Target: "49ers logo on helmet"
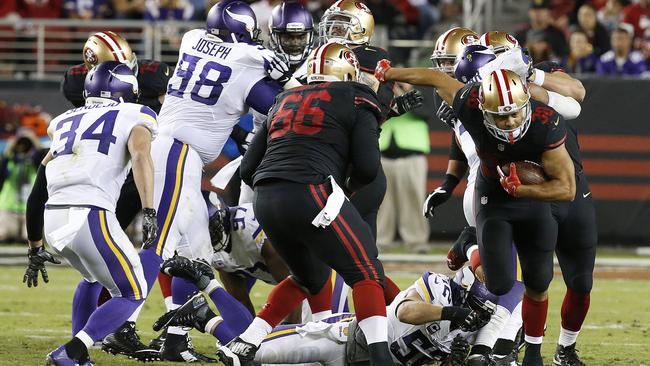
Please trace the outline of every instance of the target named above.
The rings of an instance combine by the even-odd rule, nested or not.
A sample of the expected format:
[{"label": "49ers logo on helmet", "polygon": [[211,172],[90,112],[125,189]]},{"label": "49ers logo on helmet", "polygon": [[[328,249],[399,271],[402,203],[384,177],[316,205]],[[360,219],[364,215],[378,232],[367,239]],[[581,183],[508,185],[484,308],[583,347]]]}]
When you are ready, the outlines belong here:
[{"label": "49ers logo on helmet", "polygon": [[507,41],[513,44],[517,44],[518,43],[516,39],[510,35],[511,34],[506,33],[505,37]]},{"label": "49ers logo on helmet", "polygon": [[370,14],[371,12],[370,10],[364,3],[360,2],[354,2],[355,6],[359,9],[365,12]]},{"label": "49ers logo on helmet", "polygon": [[465,45],[469,45],[474,44],[478,42],[478,38],[474,35],[470,34],[466,34],[461,40],[461,44]]},{"label": "49ers logo on helmet", "polygon": [[343,56],[347,62],[354,66],[357,70],[359,67],[358,61],[356,57],[352,52],[348,51],[344,51],[343,54]]},{"label": "49ers logo on helmet", "polygon": [[83,51],[83,56],[86,62],[90,64],[94,65],[96,64],[98,60],[96,55],[93,50],[89,48],[85,48]]}]

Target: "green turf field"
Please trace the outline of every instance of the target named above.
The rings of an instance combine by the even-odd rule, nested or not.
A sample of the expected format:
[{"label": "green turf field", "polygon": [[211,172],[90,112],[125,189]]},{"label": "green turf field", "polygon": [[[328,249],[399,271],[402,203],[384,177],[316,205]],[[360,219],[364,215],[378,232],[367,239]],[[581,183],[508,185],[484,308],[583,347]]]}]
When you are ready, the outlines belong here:
[{"label": "green turf field", "polygon": [[[41,365],[48,352],[69,339],[70,335],[70,313],[72,294],[80,276],[70,268],[50,268],[50,284],[40,284],[38,288],[29,289],[21,283],[23,267],[1,267],[0,275],[0,365]],[[578,348],[583,359],[589,366],[598,365],[616,366],[621,365],[650,365],[650,282],[637,280],[596,280],[592,296],[591,309],[580,338]],[[559,329],[559,312],[564,289],[560,279],[556,278],[552,285],[547,334],[544,349],[545,358],[549,366]],[[154,336],[150,326],[154,319],[164,311],[159,291],[156,287],[141,314],[138,326],[145,343]],[[91,356],[96,365],[135,365],[140,364],[120,356],[107,355],[98,350],[91,350]],[[213,355],[214,343],[212,338],[193,331],[195,347],[208,355]],[[258,307],[264,300],[268,287],[259,285],[253,291],[254,301]],[[417,276],[402,275],[393,277],[402,288],[409,285]]]}]

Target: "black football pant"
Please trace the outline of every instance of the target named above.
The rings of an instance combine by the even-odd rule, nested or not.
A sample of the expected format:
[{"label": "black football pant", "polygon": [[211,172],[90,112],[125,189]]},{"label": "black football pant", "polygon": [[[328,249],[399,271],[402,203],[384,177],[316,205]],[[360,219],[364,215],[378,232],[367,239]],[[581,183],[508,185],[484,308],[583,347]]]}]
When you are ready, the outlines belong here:
[{"label": "black football pant", "polygon": [[373,238],[377,238],[377,217],[379,208],[384,198],[387,188],[387,183],[385,174],[380,164],[380,166],[376,178],[371,182],[352,194],[350,197],[350,201],[357,210],[363,219],[370,227]]},{"label": "black football pant", "polygon": [[331,268],[341,275],[347,284],[352,287],[356,283],[363,280],[373,280],[383,284],[384,275],[382,265],[378,259],[378,252],[370,229],[359,213],[349,201],[345,200],[339,214],[333,222],[325,228],[313,226],[311,223],[323,207],[332,191],[329,181],[323,184],[302,184],[279,180],[268,180],[255,186],[254,211],[265,232],[273,246],[289,267],[295,280],[313,295],[319,292],[329,278]]},{"label": "black football pant", "polygon": [[116,207],[116,216],[120,225],[123,230],[127,228],[141,210],[141,201],[133,176],[132,170],[130,170],[121,189],[120,195]]},{"label": "black football pant", "polygon": [[583,293],[589,293],[592,289],[597,240],[597,229],[594,205],[586,178],[581,174],[576,174],[576,195],[574,201],[570,202],[553,203],[551,206],[553,215],[558,224],[558,234],[556,252],[566,286],[576,292]]},{"label": "black football pant", "polygon": [[511,197],[498,185],[487,183],[479,176],[477,180],[475,199],[477,218],[477,234],[481,261],[487,280],[486,284],[489,291],[496,295],[503,295],[511,289],[516,279],[512,258],[512,243],[515,243],[521,266],[523,283],[529,288],[537,292],[545,292],[553,276],[553,253],[557,236],[557,224],[551,215],[550,203],[526,199],[518,199]]}]

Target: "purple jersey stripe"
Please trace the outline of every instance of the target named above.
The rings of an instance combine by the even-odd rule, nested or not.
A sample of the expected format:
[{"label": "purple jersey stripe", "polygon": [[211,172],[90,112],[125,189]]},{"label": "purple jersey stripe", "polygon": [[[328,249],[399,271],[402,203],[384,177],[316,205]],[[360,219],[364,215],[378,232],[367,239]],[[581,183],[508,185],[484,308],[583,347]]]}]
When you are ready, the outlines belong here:
[{"label": "purple jersey stripe", "polygon": [[[114,281],[121,293],[123,297],[131,298],[139,300],[139,296],[136,298],[134,289],[131,285],[123,268],[115,254],[108,245],[102,232],[99,214],[100,209],[92,209],[88,216],[88,221],[89,227],[94,243],[111,274]],[[127,260],[129,270],[133,273],[132,268]]]},{"label": "purple jersey stripe", "polygon": [[157,218],[158,228],[156,250],[158,256],[162,255],[165,243],[175,215],[178,204],[180,192],[183,181],[183,172],[187,154],[188,146],[175,139],[169,151],[166,168],[166,172],[164,184],[160,202],[157,211]]},{"label": "purple jersey stripe", "polygon": [[157,115],[150,107],[146,106],[142,106],[140,110],[141,113],[148,115],[154,119],[154,120],[157,119]]},{"label": "purple jersey stripe", "polygon": [[[337,273],[333,272],[333,276],[335,276],[332,295],[332,300],[331,309],[333,313],[337,313],[342,312],[347,310],[339,308],[341,303],[341,297],[344,296],[347,298],[347,294],[341,294],[344,286],[344,282],[342,277]],[[343,307],[347,307],[347,299]]]},{"label": "purple jersey stripe", "polygon": [[428,280],[432,273],[430,272],[426,272],[422,277],[423,282],[429,295],[431,300],[435,299],[434,295],[429,285],[429,284]]}]

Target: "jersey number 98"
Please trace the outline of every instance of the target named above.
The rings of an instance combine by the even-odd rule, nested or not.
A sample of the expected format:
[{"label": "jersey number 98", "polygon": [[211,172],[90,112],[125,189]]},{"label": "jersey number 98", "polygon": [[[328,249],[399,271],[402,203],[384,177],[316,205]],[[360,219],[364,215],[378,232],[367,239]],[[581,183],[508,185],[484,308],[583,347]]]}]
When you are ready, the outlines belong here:
[{"label": "jersey number 98", "polygon": [[[195,82],[190,94],[191,99],[200,103],[208,105],[212,105],[216,104],[223,90],[223,83],[227,83],[231,75],[232,69],[213,61],[208,61],[203,66],[197,80]],[[177,97],[182,98],[188,86],[190,80],[193,76],[198,63],[202,58],[184,53],[181,57],[176,70],[176,76],[181,79],[180,85],[176,88],[171,82],[168,85],[168,90],[167,94]],[[219,76],[216,80],[208,78],[209,73],[214,70],[218,72]],[[203,87],[211,88],[207,96],[201,96],[206,94],[201,92]]]}]

